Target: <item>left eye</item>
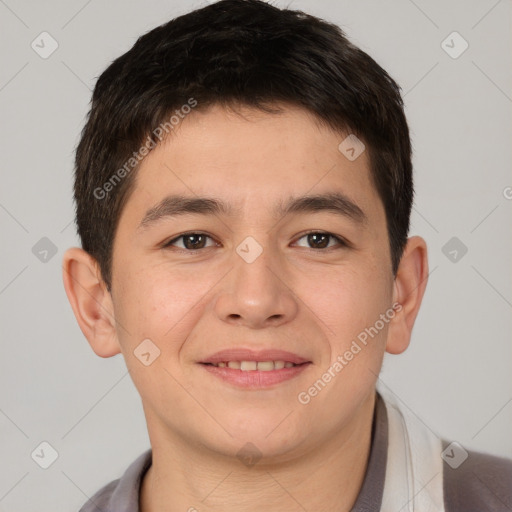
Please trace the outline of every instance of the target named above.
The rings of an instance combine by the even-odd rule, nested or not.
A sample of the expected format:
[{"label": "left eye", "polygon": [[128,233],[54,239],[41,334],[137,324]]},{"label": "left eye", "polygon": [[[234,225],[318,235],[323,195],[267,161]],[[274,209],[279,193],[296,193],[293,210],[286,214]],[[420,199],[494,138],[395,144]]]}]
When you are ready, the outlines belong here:
[{"label": "left eye", "polygon": [[335,240],[339,246],[345,246],[347,245],[343,240],[336,236],[332,234],[324,232],[312,232],[303,236],[298,240],[306,239],[308,244],[313,244],[313,249],[323,249],[329,246],[329,240]]}]

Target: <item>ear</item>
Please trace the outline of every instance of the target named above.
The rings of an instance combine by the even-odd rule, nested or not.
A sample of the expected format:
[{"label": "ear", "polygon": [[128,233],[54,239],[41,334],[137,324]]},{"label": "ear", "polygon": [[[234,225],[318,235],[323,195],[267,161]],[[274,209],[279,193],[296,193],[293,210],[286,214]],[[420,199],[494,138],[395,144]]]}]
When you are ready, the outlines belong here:
[{"label": "ear", "polygon": [[396,313],[390,323],[386,347],[386,351],[392,354],[399,354],[406,350],[409,344],[414,323],[422,301],[427,284],[428,274],[428,267],[427,246],[425,240],[417,235],[408,239],[394,282],[393,304],[397,303],[402,306],[395,307]]},{"label": "ear", "polygon": [[103,357],[110,357],[121,352],[117,337],[112,299],[102,278],[97,261],[88,253],[81,248],[73,247],[65,252],[63,258],[63,280],[66,293],[80,328],[82,332],[97,355]]}]

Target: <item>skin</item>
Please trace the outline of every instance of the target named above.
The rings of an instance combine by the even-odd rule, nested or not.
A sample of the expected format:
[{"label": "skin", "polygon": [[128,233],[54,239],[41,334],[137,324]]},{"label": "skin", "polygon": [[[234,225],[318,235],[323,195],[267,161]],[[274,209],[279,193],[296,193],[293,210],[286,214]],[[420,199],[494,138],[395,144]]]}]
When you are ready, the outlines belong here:
[{"label": "skin", "polygon": [[[243,116],[216,106],[189,114],[168,139],[147,156],[138,171],[135,188],[122,213],[114,241],[112,291],[107,292],[95,260],[80,248],[68,248],[63,259],[63,282],[77,321],[95,353],[104,358],[122,353],[133,380],[141,396],[153,452],[153,463],[142,483],[141,510],[257,511],[351,510],[364,479],[369,454],[376,382],[385,351],[396,355],[406,350],[426,286],[428,273],[426,242],[418,235],[409,238],[395,279],[392,273],[384,207],[371,181],[366,151],[350,162],[337,148],[345,136],[321,125],[301,108],[287,106],[283,114],[269,114],[243,107]],[[197,363],[217,351],[234,346],[248,348],[279,348],[293,352],[313,362],[299,376],[264,390],[243,390],[216,378]],[[170,193],[219,198],[239,209],[237,216],[191,214],[162,220],[144,231],[137,228],[146,211]],[[369,220],[364,226],[331,212],[300,213],[277,218],[272,214],[274,203],[296,196],[336,191],[344,193],[362,209]],[[297,400],[299,392],[307,391],[366,328],[374,324],[396,301],[402,308],[322,390],[305,405]],[[174,247],[161,248],[164,243],[184,233],[197,231],[210,235],[196,254],[185,254],[184,239],[177,240]],[[160,356],[147,367],[132,352],[147,337],[160,348]],[[263,253],[249,265],[235,249],[249,235],[263,247]],[[347,248],[328,238],[329,249],[319,248],[304,235],[310,230],[331,233],[350,242]],[[262,455],[254,466],[245,466],[235,454],[250,441]]]}]

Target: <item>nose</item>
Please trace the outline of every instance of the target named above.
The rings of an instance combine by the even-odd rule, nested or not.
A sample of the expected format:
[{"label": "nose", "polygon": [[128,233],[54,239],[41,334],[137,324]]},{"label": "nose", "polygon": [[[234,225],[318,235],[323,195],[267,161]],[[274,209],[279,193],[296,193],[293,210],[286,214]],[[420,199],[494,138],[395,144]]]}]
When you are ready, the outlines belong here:
[{"label": "nose", "polygon": [[284,260],[268,248],[263,248],[262,253],[253,260],[245,258],[235,251],[232,258],[233,268],[224,281],[215,303],[215,313],[222,321],[254,329],[269,327],[275,327],[291,321],[297,315],[298,307],[297,298],[293,292],[290,274],[286,272],[286,264]]}]

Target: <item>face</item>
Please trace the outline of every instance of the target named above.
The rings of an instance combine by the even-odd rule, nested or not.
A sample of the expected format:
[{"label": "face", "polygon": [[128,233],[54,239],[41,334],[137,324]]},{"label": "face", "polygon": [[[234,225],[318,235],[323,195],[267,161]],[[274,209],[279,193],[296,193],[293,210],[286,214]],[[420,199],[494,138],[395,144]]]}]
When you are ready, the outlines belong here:
[{"label": "face", "polygon": [[[384,209],[371,181],[367,151],[351,162],[337,147],[347,137],[319,125],[310,114],[299,108],[288,108],[279,115],[244,109],[244,117],[214,106],[208,110],[189,114],[166,142],[154,149],[144,160],[138,172],[134,188],[120,218],[113,251],[112,302],[117,325],[117,340],[142,399],[151,440],[165,437],[201,445],[217,453],[233,455],[248,441],[267,457],[298,457],[335,433],[348,428],[364,402],[371,396],[384,354],[393,300],[393,280]],[[286,361],[297,366],[268,363],[258,366],[254,361]],[[182,201],[164,201],[170,196],[182,196]],[[198,200],[194,209],[186,199]],[[317,198],[306,203],[304,196]]]}]

